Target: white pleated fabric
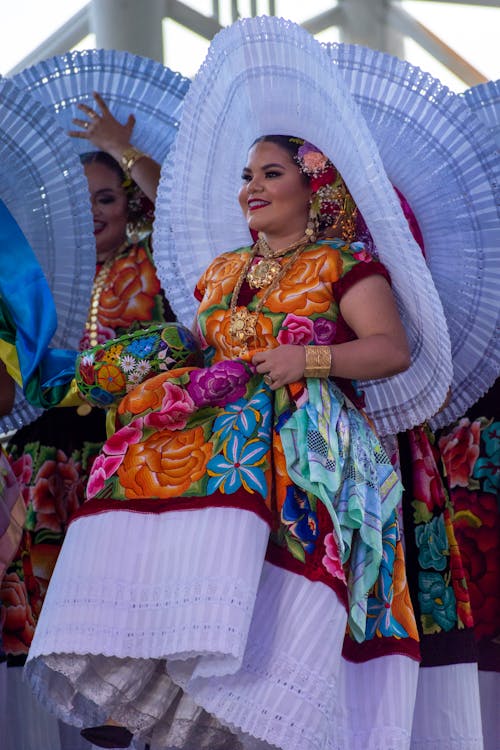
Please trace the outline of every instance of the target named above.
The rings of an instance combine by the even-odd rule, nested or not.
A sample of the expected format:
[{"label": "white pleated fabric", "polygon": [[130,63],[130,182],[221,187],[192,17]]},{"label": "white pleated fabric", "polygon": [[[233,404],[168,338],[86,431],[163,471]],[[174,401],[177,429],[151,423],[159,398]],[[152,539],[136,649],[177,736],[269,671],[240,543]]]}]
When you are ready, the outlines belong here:
[{"label": "white pleated fabric", "polygon": [[[500,78],[474,86],[468,89],[458,96],[464,99],[468,107],[474,114],[490,131],[500,152]],[[497,190],[500,190],[500,186],[497,184]]]},{"label": "white pleated fabric", "polygon": [[363,750],[406,750],[410,748],[411,731],[419,671],[419,666],[417,662],[400,655],[391,655],[356,664],[342,659],[340,693],[343,697],[340,720],[342,732],[338,747]]},{"label": "white pleated fabric", "polygon": [[[118,511],[80,519],[71,525],[53,575],[24,672],[40,702],[61,719],[79,726],[99,724],[109,717],[132,728],[139,739],[148,739],[153,749],[263,750],[269,745],[289,750],[344,750],[345,746],[366,750],[408,750],[417,664],[404,656],[375,661],[372,665],[353,665],[342,660],[341,653],[347,618],[345,609],[331,588],[264,562],[269,530],[266,524],[251,512],[228,508],[209,508],[153,515]],[[390,691],[391,699],[374,705],[365,730],[357,712],[368,710],[376,679],[378,692]],[[366,690],[357,685],[361,674]]]},{"label": "white pleated fabric", "polygon": [[481,710],[483,734],[484,750],[498,750],[500,743],[500,673],[498,672],[479,670],[479,688],[481,704]]},{"label": "white pleated fabric", "polygon": [[[81,164],[65,132],[59,128],[52,114],[26,91],[21,90],[9,80],[0,77],[0,197],[18,224],[35,253],[52,292],[58,317],[56,330],[50,346],[65,349],[77,349],[86,320],[95,268],[95,243],[90,202],[83,199],[88,193],[88,184]],[[16,430],[36,418],[41,412],[28,403],[19,388],[12,413],[0,418],[0,432]],[[0,252],[10,253],[10,248],[1,246]]]},{"label": "white pleated fabric", "polygon": [[412,236],[369,129],[343,79],[320,43],[298,25],[271,16],[243,20],[220,32],[211,43],[208,55],[186,94],[178,137],[163,167],[159,186],[153,242],[162,252],[157,269],[173,308],[181,321],[190,326],[197,307],[192,292],[204,269],[216,255],[250,243],[252,239],[236,198],[249,147],[257,137],[266,134],[288,134],[305,138],[327,154],[342,174],[370,230],[383,263],[387,266],[411,347],[412,363],[407,372],[366,384],[367,409],[381,435],[395,433],[421,423],[437,411],[445,399],[452,375],[450,342],[441,302],[420,250]]},{"label": "white pleated fabric", "polygon": [[[177,131],[184,96],[189,86],[189,79],[154,60],[121,50],[90,49],[73,51],[41,61],[13,76],[12,80],[19,88],[29,92],[49,110],[65,132],[76,129],[71,120],[76,117],[85,119],[85,115],[76,107],[82,102],[98,110],[92,92],[100,93],[113,114],[120,122],[125,123],[131,113],[136,119],[132,137],[132,143],[160,162],[165,158]],[[95,149],[86,139],[70,138],[68,143],[79,153]]]},{"label": "white pleated fabric", "polygon": [[420,669],[413,724],[411,750],[483,750],[483,741],[477,664],[468,663],[424,668]]}]

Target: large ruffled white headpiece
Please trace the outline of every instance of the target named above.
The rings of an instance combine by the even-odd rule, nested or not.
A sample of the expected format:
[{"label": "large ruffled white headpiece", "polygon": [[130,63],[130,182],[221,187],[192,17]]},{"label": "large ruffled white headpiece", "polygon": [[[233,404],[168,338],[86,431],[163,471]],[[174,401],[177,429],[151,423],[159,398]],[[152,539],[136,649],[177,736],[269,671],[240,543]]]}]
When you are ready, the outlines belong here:
[{"label": "large ruffled white headpiece", "polygon": [[[156,61],[124,51],[96,49],[70,52],[44,60],[17,73],[12,79],[20,88],[28,91],[53,113],[59,125],[66,131],[75,129],[71,118],[83,116],[76,105],[83,103],[95,108],[93,92],[100,93],[113,114],[123,124],[131,113],[137,118],[132,137],[134,145],[143,150],[159,162],[163,161],[176,135],[184,98],[190,82],[187,78]],[[71,144],[80,153],[95,149],[86,139],[71,138]]]},{"label": "large ruffled white headpiece", "polygon": [[[365,119],[377,145],[390,182],[403,193],[417,221],[423,240],[426,261],[443,304],[452,346],[453,377],[449,399],[445,408],[431,420],[432,427],[442,427],[463,415],[472,404],[492,386],[500,371],[499,327],[500,265],[500,149],[495,150],[495,132],[500,144],[500,85],[498,81],[474,87],[463,95],[455,95],[437,79],[404,61],[380,52],[356,45],[330,44],[326,49],[333,63],[341,72]],[[478,117],[471,116],[471,108]]]},{"label": "large ruffled white headpiece", "polygon": [[[89,191],[83,168],[66,134],[58,126],[51,113],[27,92],[19,89],[10,79],[0,79],[0,197],[24,234],[35,254],[51,290],[57,313],[57,327],[50,345],[64,349],[77,349],[87,316],[95,267],[95,244],[90,203],[82,199]],[[18,428],[34,419],[40,412],[28,403],[19,389],[12,413],[0,419],[0,431],[6,431]],[[29,289],[19,288],[19,300],[25,294],[30,294]],[[2,246],[0,252],[12,254],[13,248]],[[19,308],[30,308],[28,302],[19,302]],[[7,279],[14,284],[15,279]]]},{"label": "large ruffled white headpiece", "polygon": [[159,273],[172,305],[182,322],[190,323],[197,308],[192,295],[195,284],[208,263],[219,253],[250,243],[250,234],[238,204],[237,195],[248,149],[256,137],[266,134],[287,134],[302,137],[320,148],[340,171],[369,228],[381,258],[391,274],[393,286],[411,346],[412,364],[408,371],[397,376],[364,384],[369,412],[382,434],[398,432],[418,424],[439,410],[449,388],[452,373],[450,343],[441,301],[418,245],[414,241],[371,134],[340,73],[321,44],[298,25],[271,16],[243,20],[220,32],[213,40],[206,59],[192,83],[184,101],[183,114],[176,142],[162,170],[153,240],[159,260]]}]

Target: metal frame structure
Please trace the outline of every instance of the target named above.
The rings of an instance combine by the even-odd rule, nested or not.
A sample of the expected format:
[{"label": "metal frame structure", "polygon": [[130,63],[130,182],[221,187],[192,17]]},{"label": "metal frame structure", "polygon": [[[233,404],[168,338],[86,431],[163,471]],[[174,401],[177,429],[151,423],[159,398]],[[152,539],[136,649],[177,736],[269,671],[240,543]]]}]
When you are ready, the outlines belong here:
[{"label": "metal frame structure", "polygon": [[[142,2],[125,0],[90,0],[84,7],[13,68],[9,75],[50,56],[67,52],[90,33],[96,33],[96,47],[123,49],[163,62],[162,20],[168,18],[209,41],[222,27],[221,18],[223,9],[233,21],[240,17],[239,0],[212,0],[212,12],[210,16],[204,15],[185,2],[178,0],[146,0]],[[403,56],[403,39],[408,36],[445,66],[469,87],[483,82],[487,79],[471,64],[402,7],[400,0],[338,0],[331,8],[301,23],[313,35],[332,27],[339,27],[341,41],[360,44],[399,56]],[[500,0],[439,0],[454,6],[461,4],[500,8]],[[264,12],[270,15],[276,15],[276,0],[267,0]],[[250,0],[250,15],[258,15],[257,0]],[[432,0],[418,0],[431,4]],[[263,3],[258,6],[261,12]]]}]

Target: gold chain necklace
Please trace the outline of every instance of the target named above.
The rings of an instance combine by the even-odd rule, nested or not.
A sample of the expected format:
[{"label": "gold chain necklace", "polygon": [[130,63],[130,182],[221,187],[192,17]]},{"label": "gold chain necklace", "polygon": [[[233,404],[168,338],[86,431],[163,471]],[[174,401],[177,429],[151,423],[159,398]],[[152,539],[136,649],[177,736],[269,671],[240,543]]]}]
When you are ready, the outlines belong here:
[{"label": "gold chain necklace", "polygon": [[[270,295],[277,287],[279,283],[310,241],[308,237],[304,237],[298,243],[294,243],[295,248],[293,253],[281,267],[278,263],[279,270],[267,287],[265,291],[258,301],[254,311],[250,311],[245,307],[238,307],[237,303],[243,283],[248,277],[249,270],[259,248],[258,242],[255,244],[249,257],[246,261],[234,288],[230,304],[230,323],[229,332],[232,338],[236,340],[239,346],[239,356],[248,352],[248,341],[255,336],[258,316]],[[282,252],[289,252],[289,248]]]},{"label": "gold chain necklace", "polygon": [[270,285],[280,273],[281,265],[276,259],[282,257],[288,253],[304,245],[308,238],[304,237],[288,246],[282,249],[273,251],[269,246],[261,232],[257,241],[254,246],[253,259],[257,254],[263,257],[249,269],[245,279],[253,289],[259,289]]},{"label": "gold chain necklace", "polygon": [[115,254],[106,260],[97,274],[94,281],[89,312],[85,328],[88,335],[89,343],[89,349],[95,346],[99,343],[98,338],[98,317],[100,305],[100,297],[108,279],[109,273],[114,263],[119,257],[123,250],[129,245],[126,241],[118,249]]}]

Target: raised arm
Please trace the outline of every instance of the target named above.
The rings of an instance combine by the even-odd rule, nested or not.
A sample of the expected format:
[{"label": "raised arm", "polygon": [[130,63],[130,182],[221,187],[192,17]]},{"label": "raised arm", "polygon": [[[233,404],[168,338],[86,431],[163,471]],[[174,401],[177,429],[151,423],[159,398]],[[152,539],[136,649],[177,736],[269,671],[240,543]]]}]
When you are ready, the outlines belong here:
[{"label": "raised arm", "polygon": [[70,136],[90,141],[95,147],[108,153],[118,162],[127,175],[131,177],[153,203],[155,202],[161,167],[154,159],[136,149],[132,142],[132,136],[135,123],[135,116],[130,114],[126,123],[122,124],[112,115],[104,100],[99,93],[94,92],[94,97],[99,113],[86,104],[79,104],[78,108],[86,115],[87,119],[74,118],[73,123],[82,129],[69,131]]}]

